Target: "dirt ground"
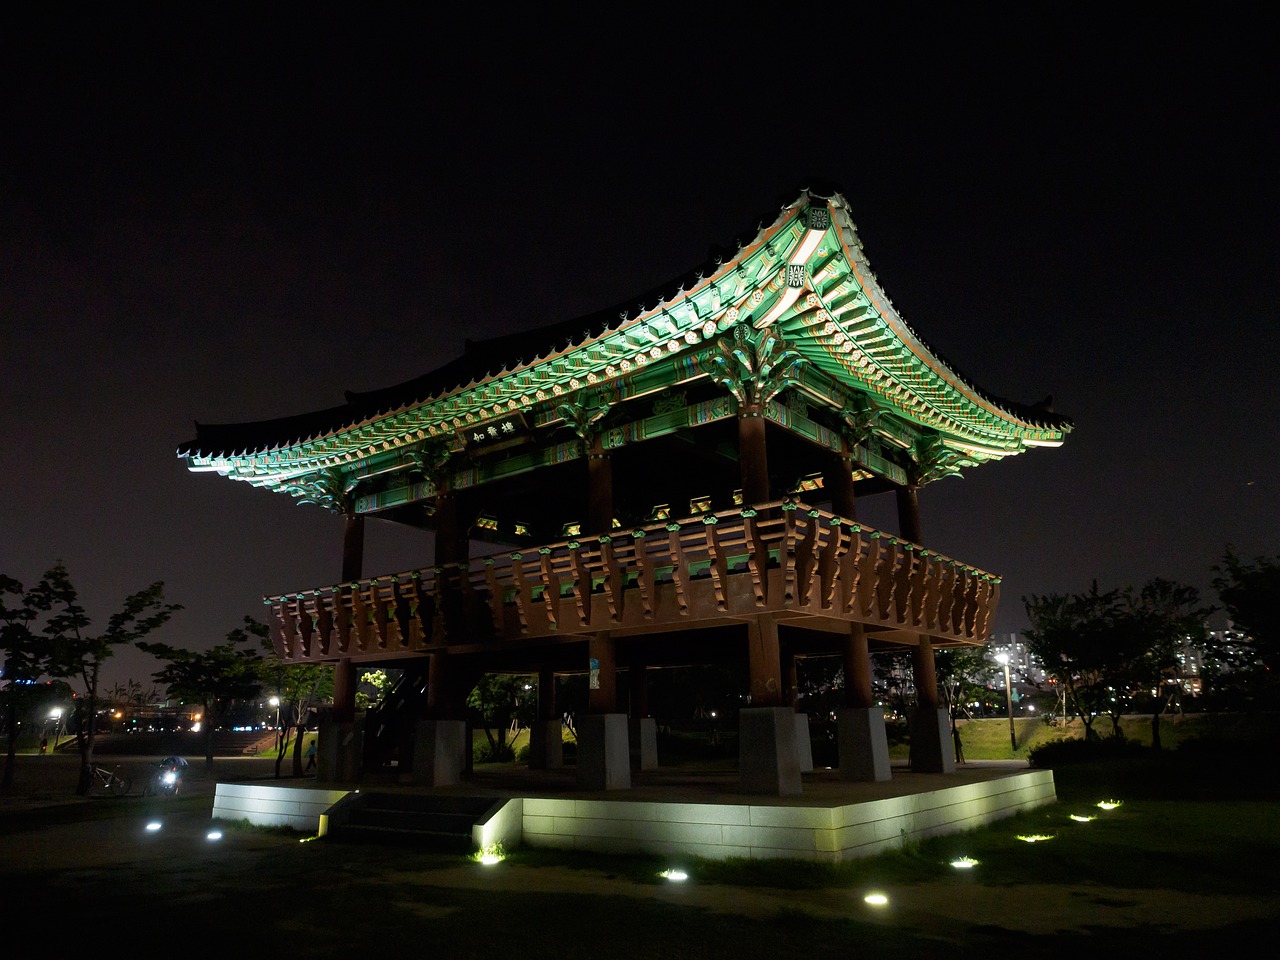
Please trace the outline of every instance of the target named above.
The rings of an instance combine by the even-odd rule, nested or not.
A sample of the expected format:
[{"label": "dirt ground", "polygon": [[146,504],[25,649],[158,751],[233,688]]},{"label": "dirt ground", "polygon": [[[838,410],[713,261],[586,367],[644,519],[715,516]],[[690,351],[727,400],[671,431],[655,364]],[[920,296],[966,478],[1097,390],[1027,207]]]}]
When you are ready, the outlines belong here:
[{"label": "dirt ground", "polygon": [[[882,889],[889,905],[875,909],[862,901],[868,890],[841,889],[793,890],[701,884],[644,884],[607,869],[504,863],[488,869],[457,855],[433,854],[401,847],[344,845],[259,830],[227,829],[219,840],[210,839],[212,800],[217,781],[270,779],[275,765],[267,759],[216,758],[213,772],[193,763],[185,793],[175,801],[140,797],[138,786],[127,798],[74,797],[75,757],[18,757],[14,787],[0,790],[0,885],[74,904],[86,922],[153,922],[160,916],[186,917],[214,909],[262,941],[277,936],[258,929],[260,917],[305,889],[311,897],[326,888],[341,906],[393,899],[425,925],[466,907],[468,895],[492,905],[494,895],[568,895],[581,904],[643,904],[645,909],[693,909],[708,917],[762,921],[799,914],[816,921],[853,922],[873,928],[910,929],[915,937],[935,937],[954,946],[964,930],[1036,939],[1074,934],[1096,939],[1099,931],[1165,937],[1232,929],[1280,919],[1280,905],[1273,899],[1044,883],[1011,887],[951,882]],[[302,911],[306,926],[337,941],[350,935],[351,915],[341,910]],[[130,758],[121,762],[144,773],[149,758]],[[220,930],[210,942],[231,934]]]}]

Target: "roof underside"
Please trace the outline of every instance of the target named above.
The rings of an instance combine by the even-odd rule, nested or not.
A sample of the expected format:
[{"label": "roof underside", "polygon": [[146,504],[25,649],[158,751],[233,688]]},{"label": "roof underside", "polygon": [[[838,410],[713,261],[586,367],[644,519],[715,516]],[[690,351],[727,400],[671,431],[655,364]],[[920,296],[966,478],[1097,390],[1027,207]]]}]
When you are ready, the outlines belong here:
[{"label": "roof underside", "polygon": [[1031,446],[1058,446],[1073,425],[1046,408],[1002,400],[970,382],[934,351],[900,317],[869,267],[844,197],[837,189],[803,189],[767,224],[709,263],[641,299],[640,304],[488,341],[468,342],[464,356],[409,382],[367,393],[349,393],[341,406],[284,419],[227,425],[197,425],[197,436],[177,449],[192,471],[212,471],[258,485],[298,493],[297,480],[324,472],[367,473],[370,466],[437,438],[457,441],[459,431],[497,423],[517,412],[533,421],[550,422],[559,406],[594,393],[622,400],[665,385],[706,379],[704,361],[715,340],[775,336],[804,361],[804,372],[790,388],[843,414],[846,422],[874,417],[947,450],[953,464],[966,467],[1020,453]]}]

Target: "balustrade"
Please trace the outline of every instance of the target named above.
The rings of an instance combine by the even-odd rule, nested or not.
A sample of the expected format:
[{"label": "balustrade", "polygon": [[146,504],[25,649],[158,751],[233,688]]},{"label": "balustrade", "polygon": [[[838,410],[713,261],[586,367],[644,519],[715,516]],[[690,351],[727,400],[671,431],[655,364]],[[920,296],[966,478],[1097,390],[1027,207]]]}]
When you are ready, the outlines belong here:
[{"label": "balustrade", "polygon": [[794,501],[781,501],[747,508],[700,515],[597,537],[582,537],[442,568],[426,568],[268,599],[275,649],[287,662],[323,661],[365,654],[425,651],[450,644],[499,643],[503,640],[591,632],[621,628],[642,632],[645,626],[781,610],[864,623],[870,629],[929,635],[943,642],[983,643],[992,622],[999,592],[999,578],[890,535]]}]

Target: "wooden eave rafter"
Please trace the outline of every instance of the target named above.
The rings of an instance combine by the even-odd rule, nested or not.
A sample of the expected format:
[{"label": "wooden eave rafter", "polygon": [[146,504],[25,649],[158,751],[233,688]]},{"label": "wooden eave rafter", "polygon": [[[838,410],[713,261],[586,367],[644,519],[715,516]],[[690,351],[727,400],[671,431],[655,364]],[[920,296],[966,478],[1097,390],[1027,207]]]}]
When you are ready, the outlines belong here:
[{"label": "wooden eave rafter", "polygon": [[[838,193],[827,200],[804,193],[732,256],[666,300],[619,314],[617,323],[579,341],[434,396],[316,435],[292,439],[260,451],[184,453],[191,470],[212,471],[259,486],[297,492],[297,484],[321,471],[335,469],[364,476],[396,467],[407,450],[432,439],[455,441],[456,431],[520,412],[544,423],[554,419],[552,408],[583,390],[609,387],[625,398],[636,394],[631,386],[646,369],[698,351],[741,321],[768,322],[824,376],[818,384],[810,373],[811,393],[832,400],[842,391],[866,393],[882,412],[936,434],[973,464],[1018,453],[1030,446],[1059,444],[1070,427],[1056,417],[1037,422],[986,397],[929,350],[898,314],[869,268],[843,198]],[[810,205],[826,215],[824,229],[809,230]],[[804,289],[794,290],[801,275]]]}]

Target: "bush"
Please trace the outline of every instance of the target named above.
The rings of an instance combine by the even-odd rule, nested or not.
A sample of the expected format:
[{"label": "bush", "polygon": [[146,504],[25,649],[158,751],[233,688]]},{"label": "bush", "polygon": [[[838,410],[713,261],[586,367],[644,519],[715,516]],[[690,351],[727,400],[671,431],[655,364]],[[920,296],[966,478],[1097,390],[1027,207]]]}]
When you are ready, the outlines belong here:
[{"label": "bush", "polygon": [[1094,740],[1079,738],[1066,738],[1051,740],[1030,750],[1028,756],[1029,765],[1034,768],[1053,769],[1069,764],[1147,755],[1151,750],[1140,743],[1121,737],[1111,737]]},{"label": "bush", "polygon": [[473,762],[480,763],[509,762],[516,758],[509,743],[497,744],[492,744],[486,739],[475,742],[473,750]]}]

